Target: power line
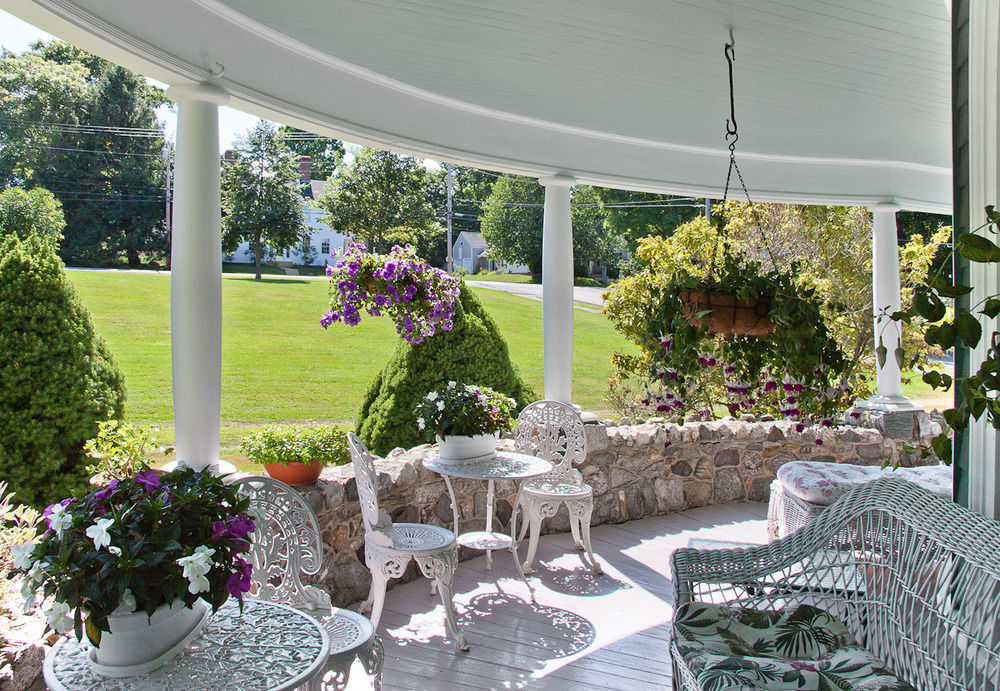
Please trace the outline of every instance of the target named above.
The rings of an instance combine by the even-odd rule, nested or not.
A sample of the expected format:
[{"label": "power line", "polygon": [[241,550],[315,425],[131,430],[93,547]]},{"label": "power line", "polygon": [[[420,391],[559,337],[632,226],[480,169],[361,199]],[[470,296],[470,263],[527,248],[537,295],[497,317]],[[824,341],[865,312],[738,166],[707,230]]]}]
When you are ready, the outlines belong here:
[{"label": "power line", "polygon": [[158,128],[146,128],[98,125],[75,123],[62,123],[17,119],[0,117],[0,123],[10,127],[16,127],[24,129],[39,129],[53,132],[71,134],[102,134],[140,138],[157,138],[163,136],[163,131]]},{"label": "power line", "polygon": [[4,142],[0,148],[8,147],[21,148],[41,149],[82,153],[86,153],[103,154],[111,156],[126,156],[137,157],[162,158],[162,153],[153,154],[149,153],[109,151],[52,146],[21,143]]}]

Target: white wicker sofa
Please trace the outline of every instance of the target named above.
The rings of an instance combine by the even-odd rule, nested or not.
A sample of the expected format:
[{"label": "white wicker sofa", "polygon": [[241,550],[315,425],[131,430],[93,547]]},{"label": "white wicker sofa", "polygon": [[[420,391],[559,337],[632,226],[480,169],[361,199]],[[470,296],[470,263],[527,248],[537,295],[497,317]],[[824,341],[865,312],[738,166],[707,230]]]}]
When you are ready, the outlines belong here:
[{"label": "white wicker sofa", "polygon": [[797,532],[763,546],[728,550],[677,549],[672,558],[676,602],[672,653],[675,689],[718,691],[725,689],[912,689],[997,691],[1000,679],[1000,525],[901,479],[887,477],[854,489]]}]

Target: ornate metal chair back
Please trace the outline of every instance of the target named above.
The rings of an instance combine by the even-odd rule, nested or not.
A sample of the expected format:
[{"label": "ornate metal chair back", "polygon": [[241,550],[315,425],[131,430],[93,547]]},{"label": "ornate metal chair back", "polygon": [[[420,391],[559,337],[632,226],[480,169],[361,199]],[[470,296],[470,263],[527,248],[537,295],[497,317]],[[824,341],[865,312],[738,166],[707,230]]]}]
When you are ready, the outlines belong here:
[{"label": "ornate metal chair back", "polygon": [[322,541],[314,513],[296,490],[276,480],[262,477],[246,477],[232,483],[241,493],[249,496],[256,526],[253,534],[251,591],[257,598],[309,610],[332,608],[329,594],[317,587],[302,585],[300,573],[312,575],[319,571],[323,556]]},{"label": "ornate metal chair back", "polygon": [[579,482],[583,481],[580,474],[573,465],[581,463],[586,459],[586,446],[583,422],[578,412],[569,405],[556,401],[542,400],[531,403],[523,410],[518,417],[515,429],[515,444],[519,451],[537,456],[553,463],[555,467],[548,477]]},{"label": "ornate metal chair back", "polygon": [[388,516],[379,510],[378,501],[378,478],[372,455],[363,443],[353,432],[349,432],[347,436],[354,470],[359,500],[366,532],[376,532],[381,528],[391,525],[391,521]]}]

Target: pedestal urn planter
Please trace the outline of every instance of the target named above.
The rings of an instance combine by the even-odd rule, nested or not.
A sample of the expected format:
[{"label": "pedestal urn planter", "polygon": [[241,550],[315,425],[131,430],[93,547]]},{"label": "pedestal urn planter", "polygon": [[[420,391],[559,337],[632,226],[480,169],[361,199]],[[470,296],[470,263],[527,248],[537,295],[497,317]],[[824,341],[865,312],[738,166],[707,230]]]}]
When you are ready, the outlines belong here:
[{"label": "pedestal urn planter", "polygon": [[439,449],[438,454],[442,460],[454,463],[472,463],[491,459],[496,455],[496,449],[497,437],[492,434],[482,434],[473,436],[446,435],[442,438],[438,435]]},{"label": "pedestal urn planter", "polygon": [[199,598],[190,609],[180,600],[162,605],[149,617],[144,611],[125,614],[113,614],[108,617],[110,631],[102,634],[99,646],[89,649],[89,661],[94,671],[105,676],[116,677],[127,677],[144,675],[166,663],[180,652],[192,640],[199,635],[210,613],[210,605]]}]

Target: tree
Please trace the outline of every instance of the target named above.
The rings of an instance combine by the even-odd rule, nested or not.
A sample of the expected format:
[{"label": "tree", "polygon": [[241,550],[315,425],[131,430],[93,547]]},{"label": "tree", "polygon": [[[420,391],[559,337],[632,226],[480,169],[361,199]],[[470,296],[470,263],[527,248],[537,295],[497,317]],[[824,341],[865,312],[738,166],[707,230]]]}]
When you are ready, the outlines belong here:
[{"label": "tree", "polygon": [[462,283],[456,306],[453,330],[439,332],[415,346],[401,339],[390,361],[371,384],[357,418],[356,432],[370,449],[382,456],[395,447],[409,448],[422,442],[422,433],[418,430],[414,408],[429,391],[443,388],[450,381],[487,386],[515,399],[519,410],[536,397],[525,384],[511,363],[506,343],[489,314],[470,290]]},{"label": "tree", "polygon": [[23,239],[12,233],[0,235],[0,475],[9,482],[20,500],[38,506],[67,496],[72,489],[86,485],[84,443],[97,435],[99,421],[122,417],[125,394],[123,377],[102,340],[94,334],[89,316],[67,276],[50,240],[33,235]]},{"label": "tree", "polygon": [[133,266],[141,262],[141,253],[158,256],[166,252],[167,239],[163,223],[165,200],[163,192],[162,134],[154,110],[166,100],[162,90],[148,85],[142,76],[60,41],[39,42],[20,56],[5,54],[0,58],[0,172],[0,186],[47,187],[61,201],[67,223],[61,256],[77,263],[114,263],[124,255]]},{"label": "tree", "polygon": [[54,247],[58,247],[66,223],[59,203],[50,192],[42,188],[35,188],[29,191],[16,187],[0,191],[0,236],[12,234],[24,239],[32,235],[49,239]]},{"label": "tree", "polygon": [[430,177],[418,159],[376,149],[363,148],[356,153],[353,162],[341,169],[318,202],[319,206],[325,210],[324,220],[326,224],[363,242],[368,250],[380,253],[388,251],[393,244],[419,244],[423,237],[442,232],[429,198]]},{"label": "tree", "polygon": [[342,141],[309,133],[287,125],[279,126],[279,132],[284,136],[286,145],[296,156],[309,156],[311,160],[311,171],[312,179],[321,180],[326,180],[333,176],[343,159],[345,152],[345,148]]},{"label": "tree", "polygon": [[625,239],[629,252],[635,253],[639,240],[650,235],[665,237],[682,224],[693,219],[702,213],[701,204],[686,198],[632,191],[607,188],[596,188],[606,215],[606,223],[611,234]]},{"label": "tree", "polygon": [[[535,180],[505,174],[493,183],[491,195],[485,204],[481,219],[482,235],[487,244],[490,258],[509,263],[528,265],[532,273],[541,275],[542,255],[542,228],[544,216],[544,190]],[[580,272],[588,261],[614,262],[617,258],[619,246],[605,223],[605,216],[597,191],[589,186],[578,186],[573,189],[572,208],[574,244],[574,264]]]},{"label": "tree", "polygon": [[297,159],[284,144],[283,137],[274,126],[261,119],[237,144],[235,150],[235,161],[224,166],[222,177],[222,244],[224,253],[233,253],[241,241],[248,241],[255,254],[256,279],[261,280],[261,264],[265,244],[279,250],[304,241],[311,231],[305,224],[301,197],[298,193],[298,172]]}]

